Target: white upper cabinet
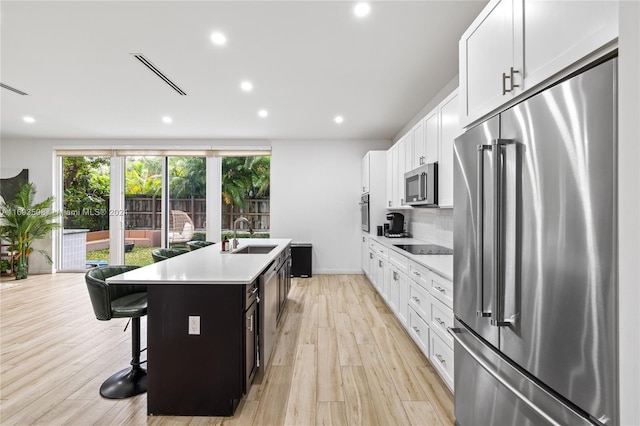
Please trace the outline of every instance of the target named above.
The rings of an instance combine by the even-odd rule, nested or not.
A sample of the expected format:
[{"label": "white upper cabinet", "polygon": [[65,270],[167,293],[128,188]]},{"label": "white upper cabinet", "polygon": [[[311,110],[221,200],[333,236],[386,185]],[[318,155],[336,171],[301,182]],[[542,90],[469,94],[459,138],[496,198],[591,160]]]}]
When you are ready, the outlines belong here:
[{"label": "white upper cabinet", "polygon": [[524,22],[525,82],[527,89],[531,88],[593,52],[615,40],[618,36],[618,1],[608,0],[570,1],[524,0]]},{"label": "white upper cabinet", "polygon": [[386,157],[386,174],[385,187],[386,191],[385,206],[387,209],[393,205],[393,198],[394,182],[393,178],[394,174],[393,170],[394,164],[393,153],[395,149],[397,155],[397,146],[395,145],[387,150]]},{"label": "white upper cabinet", "polygon": [[368,153],[362,158],[361,173],[361,192],[364,194],[370,192],[370,154]]},{"label": "white upper cabinet", "polygon": [[453,207],[453,140],[463,132],[459,121],[458,90],[456,89],[431,111],[415,126],[405,135],[398,140],[387,152],[386,205],[387,209],[412,208],[404,205],[404,174],[409,171],[424,164],[435,162],[439,162],[439,206],[444,207]]},{"label": "white upper cabinet", "polygon": [[445,99],[438,107],[440,120],[440,130],[439,139],[440,143],[439,174],[439,207],[453,207],[453,143],[456,137],[463,133],[459,121],[459,116],[458,91],[456,90]]},{"label": "white upper cabinet", "polygon": [[522,89],[523,52],[522,47],[522,0],[501,0],[490,2],[462,36],[459,44],[460,90],[464,95],[461,104],[461,114],[464,123],[470,122],[506,102]]},{"label": "white upper cabinet", "polygon": [[581,60],[595,52],[611,48],[618,36],[618,2],[614,0],[569,1],[563,0],[492,0],[474,21],[461,38],[459,48],[460,114],[462,127],[467,127],[527,92],[561,77]]},{"label": "white upper cabinet", "polygon": [[425,135],[424,120],[420,120],[414,127],[411,131],[413,135],[413,158],[412,164],[410,169],[418,167],[426,162],[426,142]]},{"label": "white upper cabinet", "polygon": [[438,161],[439,157],[439,108],[435,108],[424,118],[425,138],[424,142],[425,150],[425,157],[423,162],[421,165]]}]

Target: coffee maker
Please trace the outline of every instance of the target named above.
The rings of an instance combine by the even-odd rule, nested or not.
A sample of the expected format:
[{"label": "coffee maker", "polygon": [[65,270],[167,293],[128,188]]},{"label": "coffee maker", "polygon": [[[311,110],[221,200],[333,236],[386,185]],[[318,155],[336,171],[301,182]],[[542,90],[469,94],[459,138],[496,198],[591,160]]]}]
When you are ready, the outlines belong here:
[{"label": "coffee maker", "polygon": [[387,213],[386,219],[390,221],[390,223],[385,225],[385,237],[392,238],[400,238],[408,236],[404,229],[404,215],[400,213],[392,212]]}]

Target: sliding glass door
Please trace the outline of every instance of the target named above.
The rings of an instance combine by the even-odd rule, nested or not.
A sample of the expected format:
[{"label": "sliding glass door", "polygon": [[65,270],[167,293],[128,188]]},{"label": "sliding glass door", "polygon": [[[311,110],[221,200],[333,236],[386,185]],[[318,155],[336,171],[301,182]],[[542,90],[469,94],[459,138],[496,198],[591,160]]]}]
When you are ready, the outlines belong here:
[{"label": "sliding glass door", "polygon": [[76,271],[83,270],[87,267],[103,265],[108,263],[110,238],[109,223],[110,167],[110,156],[65,156],[61,158],[62,177],[61,200],[62,214],[59,244],[60,258],[58,270],[65,271]]}]

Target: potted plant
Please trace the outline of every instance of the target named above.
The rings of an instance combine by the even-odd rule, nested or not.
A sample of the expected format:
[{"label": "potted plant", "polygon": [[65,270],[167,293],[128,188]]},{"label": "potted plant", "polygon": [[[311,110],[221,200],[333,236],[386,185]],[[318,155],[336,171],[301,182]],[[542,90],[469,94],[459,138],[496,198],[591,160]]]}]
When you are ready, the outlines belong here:
[{"label": "potted plant", "polygon": [[[26,278],[28,274],[28,258],[33,250],[32,244],[38,240],[44,239],[53,230],[58,228],[60,224],[54,221],[59,214],[50,211],[54,200],[52,196],[38,203],[34,203],[37,188],[31,183],[26,183],[20,187],[14,199],[8,202],[3,202],[0,206],[0,210],[2,214],[2,238],[11,243],[11,250],[14,254],[14,268],[17,280]],[[43,250],[36,250],[42,254],[47,262],[51,264],[52,260],[47,251]]]}]

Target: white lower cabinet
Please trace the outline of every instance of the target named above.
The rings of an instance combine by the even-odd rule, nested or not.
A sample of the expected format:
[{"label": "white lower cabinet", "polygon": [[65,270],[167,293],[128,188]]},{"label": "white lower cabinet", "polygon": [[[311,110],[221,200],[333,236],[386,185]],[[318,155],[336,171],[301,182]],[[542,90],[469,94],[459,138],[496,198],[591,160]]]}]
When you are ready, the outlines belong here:
[{"label": "white lower cabinet", "polygon": [[408,332],[425,355],[429,358],[429,328],[426,322],[416,312],[412,307],[409,307],[409,317]]},{"label": "white lower cabinet", "polygon": [[363,233],[361,237],[361,258],[362,268],[366,275],[369,276],[369,237],[367,233]]},{"label": "white lower cabinet", "polygon": [[446,344],[439,335],[431,330],[429,346],[429,358],[433,366],[438,372],[452,392],[454,391],[454,350]]}]

